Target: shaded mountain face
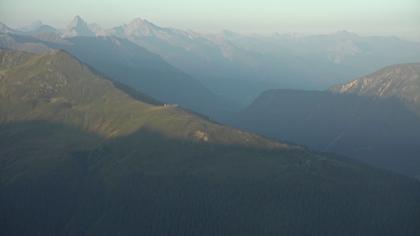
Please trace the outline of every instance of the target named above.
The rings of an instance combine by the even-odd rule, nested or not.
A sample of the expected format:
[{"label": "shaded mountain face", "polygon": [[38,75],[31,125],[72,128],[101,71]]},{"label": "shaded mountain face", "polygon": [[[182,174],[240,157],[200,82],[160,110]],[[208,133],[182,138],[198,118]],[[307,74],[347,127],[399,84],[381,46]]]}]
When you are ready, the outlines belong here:
[{"label": "shaded mountain face", "polygon": [[420,151],[419,84],[419,64],[407,64],[403,65],[391,66],[346,84],[334,87],[329,91],[322,92],[285,90],[274,90],[265,92],[251,105],[236,116],[233,123],[242,128],[272,137],[286,140],[306,145],[317,150],[335,152],[365,161],[376,166],[393,170],[410,176],[420,176],[420,160],[417,155]]},{"label": "shaded mountain face", "polygon": [[126,40],[113,37],[76,37],[63,39],[47,36],[35,38],[23,36],[9,35],[3,35],[0,39],[0,45],[4,48],[18,49],[36,52],[52,49],[64,49],[91,66],[96,70],[107,77],[130,86],[139,91],[168,104],[177,104],[181,106],[218,119],[227,115],[233,108],[225,101],[217,97],[198,81],[167,63],[158,56]]},{"label": "shaded mountain face", "polygon": [[408,107],[416,112],[420,115],[420,63],[415,64],[403,64],[391,66],[385,68],[367,76],[357,79],[345,84],[336,86],[330,89],[333,92],[341,94],[353,94],[361,96],[375,97],[379,99],[386,98],[395,98],[406,104]]},{"label": "shaded mountain face", "polygon": [[417,220],[420,216],[420,186],[417,181],[375,169],[341,158],[312,153],[302,148],[268,140],[259,136],[215,124],[176,107],[162,105],[153,99],[99,76],[82,63],[63,51],[54,51],[48,54],[38,55],[3,50],[0,54],[0,143],[0,231],[6,235],[38,234],[71,235],[114,234],[169,235],[277,235],[284,234],[315,235],[353,235],[362,233],[388,235],[418,235]]}]

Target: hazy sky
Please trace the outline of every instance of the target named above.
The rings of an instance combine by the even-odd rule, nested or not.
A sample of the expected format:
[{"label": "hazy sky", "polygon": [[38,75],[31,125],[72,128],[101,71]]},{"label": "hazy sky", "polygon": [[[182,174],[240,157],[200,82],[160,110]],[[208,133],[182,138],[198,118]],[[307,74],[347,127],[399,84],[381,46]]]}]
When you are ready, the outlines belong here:
[{"label": "hazy sky", "polygon": [[261,0],[136,0],[0,0],[0,21],[14,27],[24,25],[39,19],[48,24],[58,27],[63,27],[77,14],[89,22],[96,22],[103,26],[108,27],[125,23],[136,17],[145,18],[159,25],[195,30],[203,32],[214,32],[223,29],[249,33],[290,32],[319,33],[346,30],[366,35],[395,35],[406,38],[420,40],[420,0]]}]

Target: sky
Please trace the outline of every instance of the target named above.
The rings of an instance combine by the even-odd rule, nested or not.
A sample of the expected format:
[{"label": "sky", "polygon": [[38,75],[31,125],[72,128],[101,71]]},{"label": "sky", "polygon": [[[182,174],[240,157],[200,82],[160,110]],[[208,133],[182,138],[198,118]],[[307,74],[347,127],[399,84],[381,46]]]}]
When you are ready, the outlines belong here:
[{"label": "sky", "polygon": [[89,23],[95,22],[105,27],[111,27],[126,23],[137,17],[142,17],[161,26],[166,26],[203,32],[215,32],[225,29],[245,33],[305,33],[310,34],[334,32],[340,30],[345,30],[365,35],[393,35],[403,38],[420,41],[420,0],[149,0],[52,0],[0,0],[0,22],[15,27],[26,25],[37,20],[56,27],[64,27],[75,15],[79,15]]}]

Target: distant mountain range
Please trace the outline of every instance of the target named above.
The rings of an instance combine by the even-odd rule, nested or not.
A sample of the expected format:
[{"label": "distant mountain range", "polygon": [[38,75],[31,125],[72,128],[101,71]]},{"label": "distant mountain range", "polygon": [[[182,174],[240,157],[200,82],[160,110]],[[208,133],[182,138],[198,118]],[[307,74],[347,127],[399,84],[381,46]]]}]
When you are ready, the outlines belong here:
[{"label": "distant mountain range", "polygon": [[59,37],[55,34],[43,34],[35,36],[4,34],[0,36],[0,47],[37,53],[41,53],[54,49],[63,49],[69,52],[85,63],[87,63],[99,72],[115,81],[118,81],[130,86],[139,91],[168,104],[177,104],[181,106],[215,118],[226,116],[232,108],[233,105],[216,96],[199,81],[169,64],[158,56],[127,40],[110,36],[87,37],[81,36],[66,38]]},{"label": "distant mountain range", "polygon": [[420,64],[402,64],[387,67],[369,75],[342,85],[335,86],[325,92],[311,91],[283,90],[273,90],[265,92],[248,107],[238,114],[233,122],[237,126],[272,137],[283,139],[306,145],[317,150],[339,153],[368,162],[379,167],[393,170],[411,176],[420,176]]},{"label": "distant mountain range", "polygon": [[[342,31],[331,34],[323,35],[304,36],[291,34],[255,35],[247,35],[226,31],[216,34],[204,34],[159,26],[142,18],[138,18],[126,24],[109,29],[104,29],[96,24],[88,24],[78,16],[63,30],[56,30],[63,37],[88,36],[114,36],[126,39],[160,56],[172,65],[199,80],[217,96],[234,102],[239,109],[249,104],[262,92],[268,89],[311,89],[322,90],[360,76],[370,73],[388,65],[420,61],[420,43],[407,41],[392,37],[362,37],[350,32]],[[0,31],[11,33],[10,28]],[[32,37],[37,34],[31,33]]]},{"label": "distant mountain range", "polygon": [[43,24],[41,21],[36,21],[30,25],[19,29],[13,29],[4,24],[0,23],[0,33],[6,34],[25,35],[37,35],[47,33],[61,33],[56,29],[51,26]]},{"label": "distant mountain range", "polygon": [[[309,151],[299,146],[273,141],[260,136],[217,124],[174,105],[166,105],[125,85],[105,78],[93,69],[63,50],[51,50],[39,55],[13,50],[0,50],[0,231],[2,235],[272,235],[419,235],[418,220],[420,216],[420,184],[416,180],[372,168],[348,159]],[[77,37],[67,42],[77,44]]]},{"label": "distant mountain range", "polygon": [[142,19],[135,19],[129,24],[111,29],[107,33],[120,37],[125,38],[160,55],[171,64],[201,80],[218,95],[234,101],[241,105],[247,104],[261,92],[268,89],[277,88],[308,89],[324,89],[333,85],[374,71],[384,66],[399,63],[420,61],[420,43],[410,42],[390,37],[363,37],[344,31],[329,35],[307,36],[299,36],[275,34],[271,36],[245,35],[227,31],[214,35],[205,35],[193,32],[161,27]]}]

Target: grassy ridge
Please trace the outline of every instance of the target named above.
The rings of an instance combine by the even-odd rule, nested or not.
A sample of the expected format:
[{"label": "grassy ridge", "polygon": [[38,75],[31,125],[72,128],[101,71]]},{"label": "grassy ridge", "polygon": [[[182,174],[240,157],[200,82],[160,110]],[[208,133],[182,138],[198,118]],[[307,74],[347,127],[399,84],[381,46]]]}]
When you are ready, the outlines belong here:
[{"label": "grassy ridge", "polygon": [[[107,137],[116,137],[129,134],[144,127],[158,131],[163,135],[174,138],[191,139],[198,141],[222,143],[226,144],[230,143],[247,145],[280,147],[285,145],[275,143],[254,135],[218,125],[172,105],[161,105],[157,102],[137,92],[132,91],[127,93],[128,88],[117,85],[91,71],[89,67],[83,64],[67,53],[61,50],[41,55],[32,55],[19,52],[14,57],[25,55],[26,60],[12,68],[2,64],[3,77],[1,81],[0,92],[1,101],[0,119],[4,122],[43,120],[68,124]],[[6,51],[4,57],[10,58],[11,51]]]}]

